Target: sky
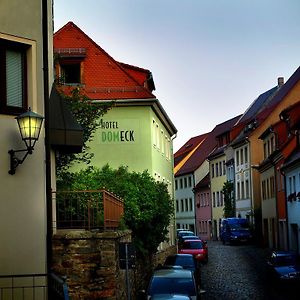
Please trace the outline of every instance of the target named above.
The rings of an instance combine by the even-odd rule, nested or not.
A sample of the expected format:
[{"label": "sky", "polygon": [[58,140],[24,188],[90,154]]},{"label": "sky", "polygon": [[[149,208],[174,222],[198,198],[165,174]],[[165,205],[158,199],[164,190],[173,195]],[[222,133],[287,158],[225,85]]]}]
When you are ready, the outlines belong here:
[{"label": "sky", "polygon": [[277,85],[277,77],[284,77],[285,83],[300,66],[300,0],[144,0],[54,0],[54,30],[57,31],[69,21],[73,22],[112,57],[118,61],[152,71],[156,89],[153,93],[159,100],[178,132],[174,142],[174,153],[190,138],[210,131],[217,125],[245,112],[249,105],[262,93]]}]

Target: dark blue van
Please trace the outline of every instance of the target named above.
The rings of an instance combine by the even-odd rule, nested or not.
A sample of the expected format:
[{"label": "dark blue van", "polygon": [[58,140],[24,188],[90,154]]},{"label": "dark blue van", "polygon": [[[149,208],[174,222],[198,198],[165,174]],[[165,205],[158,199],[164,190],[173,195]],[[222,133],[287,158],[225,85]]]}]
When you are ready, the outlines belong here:
[{"label": "dark blue van", "polygon": [[220,238],[223,243],[223,244],[230,243],[247,243],[251,241],[252,240],[252,236],[249,224],[248,219],[244,218],[235,218],[234,217],[230,218],[222,219],[221,223],[220,232]]}]

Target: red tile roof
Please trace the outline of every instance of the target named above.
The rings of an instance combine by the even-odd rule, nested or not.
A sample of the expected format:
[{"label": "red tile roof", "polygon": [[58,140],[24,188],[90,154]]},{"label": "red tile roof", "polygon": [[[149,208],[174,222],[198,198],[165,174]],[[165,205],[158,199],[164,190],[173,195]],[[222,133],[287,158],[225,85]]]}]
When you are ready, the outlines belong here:
[{"label": "red tile roof", "polygon": [[191,173],[198,169],[207,158],[208,156],[218,145],[216,137],[222,133],[230,130],[236,122],[238,117],[235,117],[231,119],[219,124],[208,134],[206,138],[203,142],[191,156],[187,161],[175,174],[175,176],[179,176]]},{"label": "red tile roof", "polygon": [[200,143],[207,137],[208,133],[206,133],[190,138],[174,155],[174,166],[175,166],[183,159],[193,150],[194,150],[196,146]]},{"label": "red tile roof", "polygon": [[[78,27],[73,22],[69,22],[54,34],[53,45],[54,43],[54,52],[57,53],[59,49],[85,49],[84,57],[80,58],[83,63],[82,70],[82,88],[89,98],[97,100],[132,99],[143,99],[156,98],[151,91],[154,90],[154,84],[147,89],[147,80],[152,79],[151,71],[121,63],[115,60]],[[72,90],[75,86],[63,87],[64,92]],[[64,56],[62,59],[69,59]],[[72,55],[72,59],[75,59]]]}]

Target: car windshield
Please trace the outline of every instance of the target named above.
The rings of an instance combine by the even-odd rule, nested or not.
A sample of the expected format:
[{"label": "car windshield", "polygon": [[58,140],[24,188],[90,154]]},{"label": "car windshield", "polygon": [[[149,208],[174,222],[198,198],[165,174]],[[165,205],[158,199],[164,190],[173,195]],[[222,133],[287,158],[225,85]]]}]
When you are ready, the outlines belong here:
[{"label": "car windshield", "polygon": [[281,266],[292,265],[296,263],[296,259],[295,256],[291,255],[285,255],[283,256],[272,256],[271,261],[274,264],[278,266]]},{"label": "car windshield", "polygon": [[183,248],[186,249],[203,249],[203,245],[201,241],[194,240],[196,241],[185,241],[183,245]]},{"label": "car windshield", "polygon": [[182,239],[194,239],[198,240],[200,238],[196,236],[183,236]]},{"label": "car windshield", "polygon": [[178,234],[178,236],[194,236],[195,234],[193,232],[185,231],[180,231]]},{"label": "car windshield", "polygon": [[236,230],[249,230],[249,229],[247,225],[248,224],[230,224],[230,226],[231,230],[235,231]]},{"label": "car windshield", "polygon": [[189,295],[191,296],[196,294],[194,283],[192,279],[193,278],[176,278],[158,277],[154,277],[152,281],[149,289],[149,293],[150,295],[159,294],[178,294]]},{"label": "car windshield", "polygon": [[168,256],[165,262],[165,265],[178,265],[186,268],[190,268],[195,266],[194,264],[193,257],[184,256],[186,257],[179,256],[175,257],[176,256],[170,256],[169,258]]}]

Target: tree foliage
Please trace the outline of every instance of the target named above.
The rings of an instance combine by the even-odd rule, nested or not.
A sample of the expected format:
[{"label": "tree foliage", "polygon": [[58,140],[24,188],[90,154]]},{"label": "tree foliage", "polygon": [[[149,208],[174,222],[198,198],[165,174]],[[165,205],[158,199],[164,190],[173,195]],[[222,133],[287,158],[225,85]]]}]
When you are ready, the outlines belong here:
[{"label": "tree foliage", "polygon": [[233,182],[229,181],[225,181],[223,185],[222,192],[224,196],[224,217],[226,218],[235,216],[235,210],[234,193],[234,187]]},{"label": "tree foliage", "polygon": [[100,117],[104,115],[112,106],[112,102],[108,103],[106,102],[104,103],[94,102],[90,99],[77,88],[72,90],[71,95],[66,95],[61,92],[61,96],[65,99],[67,104],[69,107],[71,112],[77,121],[83,128],[83,148],[81,153],[65,153],[61,152],[57,153],[57,157],[56,162],[57,168],[56,170],[59,177],[60,173],[66,171],[72,164],[72,163],[77,161],[89,164],[91,160],[94,155],[90,150],[88,144],[93,138],[93,136],[96,130],[100,125],[99,123]]},{"label": "tree foliage", "polygon": [[100,169],[93,166],[75,173],[64,172],[57,184],[58,190],[92,190],[104,188],[116,194],[120,197],[124,199],[125,207],[125,211],[124,220],[127,227],[132,230],[133,239],[138,253],[140,257],[151,257],[157,250],[157,248],[161,242],[165,241],[173,211],[173,203],[167,189],[167,185],[161,182],[156,182],[147,171],[141,173],[135,172],[129,172],[127,167],[120,167],[114,170],[107,165]]}]

